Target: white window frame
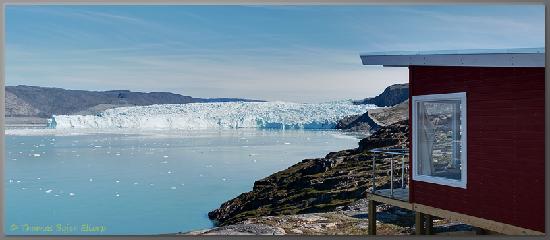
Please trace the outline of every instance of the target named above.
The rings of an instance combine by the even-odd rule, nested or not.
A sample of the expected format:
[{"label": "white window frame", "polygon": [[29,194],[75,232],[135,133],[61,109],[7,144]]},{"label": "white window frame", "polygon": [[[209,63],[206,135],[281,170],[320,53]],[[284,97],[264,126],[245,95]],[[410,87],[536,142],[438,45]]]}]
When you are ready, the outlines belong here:
[{"label": "white window frame", "polygon": [[[412,96],[412,167],[413,173],[411,178],[415,181],[419,181],[454,187],[457,187],[466,189],[467,183],[467,108],[467,103],[466,92],[456,92],[458,93],[440,94],[435,94],[416,96]],[[461,125],[460,129],[461,133],[461,156],[460,154],[461,162],[461,180],[450,179],[441,177],[437,177],[426,175],[422,175],[418,174],[417,169],[418,158],[417,153],[417,137],[418,139],[417,126],[418,122],[417,117],[418,112],[417,106],[419,102],[434,101],[439,101],[442,100],[459,100],[461,110],[460,114],[461,120]]]}]

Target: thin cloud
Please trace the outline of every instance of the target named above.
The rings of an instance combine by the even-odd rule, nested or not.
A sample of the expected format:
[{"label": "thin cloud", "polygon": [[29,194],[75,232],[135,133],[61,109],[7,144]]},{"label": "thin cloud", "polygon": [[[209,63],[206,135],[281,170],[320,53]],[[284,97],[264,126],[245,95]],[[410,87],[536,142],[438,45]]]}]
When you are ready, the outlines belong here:
[{"label": "thin cloud", "polygon": [[[517,14],[501,14],[498,10],[487,12],[487,16],[471,14],[466,11],[448,12],[444,8],[388,7],[372,8],[368,6],[349,7],[279,6],[215,7],[215,11],[206,11],[207,7],[150,8],[145,11],[136,11],[131,7],[118,6],[84,7],[74,6],[13,7],[7,6],[8,17],[26,12],[25,18],[13,18],[24,23],[20,29],[14,19],[7,19],[7,29],[11,30],[7,37],[6,68],[8,85],[27,84],[93,90],[126,89],[137,91],[169,91],[197,97],[241,97],[258,99],[309,102],[368,97],[377,94],[390,84],[408,82],[407,68],[387,68],[362,66],[359,56],[360,52],[399,50],[433,50],[454,48],[521,47],[535,43],[544,43],[543,15],[525,16],[533,11],[519,9]],[[42,21],[31,21],[36,16]]]}]

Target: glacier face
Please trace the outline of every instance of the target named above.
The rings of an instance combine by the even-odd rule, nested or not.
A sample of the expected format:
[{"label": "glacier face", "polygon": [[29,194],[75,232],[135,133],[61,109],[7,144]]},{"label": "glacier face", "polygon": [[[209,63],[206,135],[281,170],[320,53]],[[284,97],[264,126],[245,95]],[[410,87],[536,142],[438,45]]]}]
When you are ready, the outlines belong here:
[{"label": "glacier face", "polygon": [[254,128],[277,129],[327,129],[334,128],[338,120],[346,116],[365,113],[369,109],[376,107],[372,105],[354,105],[349,101],[341,101],[337,102],[312,104],[281,102],[230,102],[208,103],[170,104],[151,105],[147,106],[123,107],[105,110],[97,115],[55,115],[49,121],[50,128],[64,129],[73,128],[83,129],[96,128],[170,129],[181,129],[188,130],[222,128]]}]

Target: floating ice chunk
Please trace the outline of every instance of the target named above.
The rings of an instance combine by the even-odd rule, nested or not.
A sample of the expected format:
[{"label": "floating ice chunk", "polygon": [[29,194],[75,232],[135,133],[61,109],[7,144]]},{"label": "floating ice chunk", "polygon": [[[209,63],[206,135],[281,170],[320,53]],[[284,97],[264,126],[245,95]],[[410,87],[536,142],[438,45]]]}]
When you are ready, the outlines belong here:
[{"label": "floating ice chunk", "polygon": [[49,189],[44,192],[48,194],[52,192],[52,189]]},{"label": "floating ice chunk", "polygon": [[164,155],[163,158],[168,158],[168,156],[166,155]]},{"label": "floating ice chunk", "polygon": [[19,180],[17,180],[16,183],[21,183],[21,181]]},{"label": "floating ice chunk", "polygon": [[41,180],[41,178],[39,177],[35,178],[38,180]]},{"label": "floating ice chunk", "polygon": [[226,181],[227,179],[226,178],[222,178],[222,181]]},{"label": "floating ice chunk", "polygon": [[91,178],[90,177],[89,182],[93,182],[93,178]]},{"label": "floating ice chunk", "polygon": [[116,197],[120,197],[120,194],[118,193],[115,194]]},{"label": "floating ice chunk", "polygon": [[258,160],[254,159],[253,162],[256,163],[257,161]]},{"label": "floating ice chunk", "polygon": [[119,153],[114,154],[117,156],[118,156],[122,155]]},{"label": "floating ice chunk", "polygon": [[75,196],[75,193],[71,193],[73,192],[69,193],[69,196]]},{"label": "floating ice chunk", "polygon": [[57,197],[60,195],[56,194],[53,196]]},{"label": "floating ice chunk", "polygon": [[35,157],[40,157],[41,155],[36,153],[32,155]]},{"label": "floating ice chunk", "polygon": [[97,148],[101,148],[103,146],[99,145],[96,145],[93,147]]},{"label": "floating ice chunk", "polygon": [[13,183],[13,180],[11,179],[10,178],[9,183]]},{"label": "floating ice chunk", "polygon": [[173,186],[169,189],[175,190],[176,188],[177,187]]},{"label": "floating ice chunk", "polygon": [[292,143],[286,142],[283,143],[286,145],[290,145]]},{"label": "floating ice chunk", "polygon": [[114,181],[117,183],[120,183],[120,181],[118,180]]},{"label": "floating ice chunk", "polygon": [[170,174],[173,172],[171,171],[166,172],[169,174]]},{"label": "floating ice chunk", "polygon": [[137,182],[132,183],[135,185],[136,185],[140,184]]}]

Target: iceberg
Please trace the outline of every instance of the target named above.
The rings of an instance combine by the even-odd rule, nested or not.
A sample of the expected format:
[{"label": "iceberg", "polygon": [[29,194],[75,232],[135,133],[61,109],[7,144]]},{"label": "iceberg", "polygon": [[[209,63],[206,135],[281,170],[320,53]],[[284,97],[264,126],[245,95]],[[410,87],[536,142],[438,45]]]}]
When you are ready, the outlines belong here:
[{"label": "iceberg", "polygon": [[283,129],[333,129],[339,120],[346,116],[366,113],[367,109],[377,108],[373,105],[354,105],[348,100],[328,103],[314,103],[266,102],[230,102],[175,104],[161,104],[145,106],[120,107],[106,110],[95,115],[54,115],[48,122],[49,128],[60,129],[108,129],[119,128],[142,129],[174,129],[191,130],[223,128],[233,129],[238,128]]}]

